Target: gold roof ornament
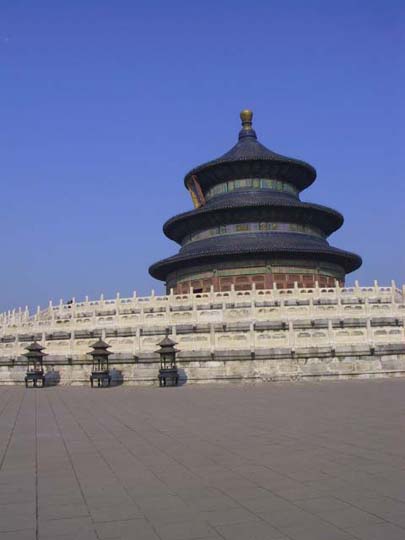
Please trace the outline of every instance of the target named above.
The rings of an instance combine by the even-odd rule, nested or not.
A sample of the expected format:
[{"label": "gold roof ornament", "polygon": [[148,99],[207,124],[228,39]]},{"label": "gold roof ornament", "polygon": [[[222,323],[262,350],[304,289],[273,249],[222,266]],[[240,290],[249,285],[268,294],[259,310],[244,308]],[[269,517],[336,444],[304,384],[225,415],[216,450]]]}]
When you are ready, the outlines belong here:
[{"label": "gold roof ornament", "polygon": [[252,129],[252,123],[253,113],[250,109],[245,109],[240,112],[240,117],[242,122],[242,126],[244,130],[248,130]]}]

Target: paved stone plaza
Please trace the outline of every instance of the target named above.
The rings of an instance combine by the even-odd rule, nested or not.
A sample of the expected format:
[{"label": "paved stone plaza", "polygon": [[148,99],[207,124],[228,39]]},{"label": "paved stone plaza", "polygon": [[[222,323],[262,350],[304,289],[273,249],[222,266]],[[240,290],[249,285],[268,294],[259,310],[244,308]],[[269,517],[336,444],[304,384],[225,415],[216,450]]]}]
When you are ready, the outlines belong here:
[{"label": "paved stone plaza", "polygon": [[121,387],[91,390],[85,387],[58,387],[33,390],[20,387],[0,387],[0,540],[68,539],[203,540],[270,540],[274,539],[309,540],[403,540],[405,536],[405,379],[380,379],[331,382],[217,386],[187,385],[177,388]]}]

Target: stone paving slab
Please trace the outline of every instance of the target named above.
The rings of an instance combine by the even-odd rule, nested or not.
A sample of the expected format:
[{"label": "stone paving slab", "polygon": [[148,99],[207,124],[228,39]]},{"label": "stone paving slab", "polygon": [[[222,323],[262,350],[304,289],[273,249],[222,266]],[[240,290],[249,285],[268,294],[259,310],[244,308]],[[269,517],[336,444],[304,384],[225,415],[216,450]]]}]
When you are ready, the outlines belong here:
[{"label": "stone paving slab", "polygon": [[91,390],[85,387],[58,387],[39,389],[0,386],[0,540],[133,540],[351,540],[402,540],[405,536],[405,379],[386,379],[249,385],[199,386],[186,385],[178,388],[121,387]]}]

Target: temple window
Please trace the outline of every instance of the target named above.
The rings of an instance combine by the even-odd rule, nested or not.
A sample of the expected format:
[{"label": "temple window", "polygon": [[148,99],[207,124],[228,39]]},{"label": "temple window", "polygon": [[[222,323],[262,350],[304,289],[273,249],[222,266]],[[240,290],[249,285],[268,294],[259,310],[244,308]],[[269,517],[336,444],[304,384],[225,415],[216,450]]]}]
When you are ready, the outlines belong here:
[{"label": "temple window", "polygon": [[205,194],[207,200],[217,195],[230,192],[237,190],[249,189],[262,190],[273,190],[283,192],[291,193],[298,196],[298,190],[290,183],[272,179],[266,179],[254,178],[252,179],[240,179],[232,180],[218,184],[208,190]]},{"label": "temple window", "polygon": [[325,238],[325,234],[316,226],[294,223],[270,222],[250,222],[246,223],[229,224],[211,228],[187,235],[183,240],[182,245],[185,245],[191,242],[218,236],[223,236],[233,234],[247,233],[252,231],[267,232],[273,232],[277,233],[288,232],[311,235],[316,237]]}]

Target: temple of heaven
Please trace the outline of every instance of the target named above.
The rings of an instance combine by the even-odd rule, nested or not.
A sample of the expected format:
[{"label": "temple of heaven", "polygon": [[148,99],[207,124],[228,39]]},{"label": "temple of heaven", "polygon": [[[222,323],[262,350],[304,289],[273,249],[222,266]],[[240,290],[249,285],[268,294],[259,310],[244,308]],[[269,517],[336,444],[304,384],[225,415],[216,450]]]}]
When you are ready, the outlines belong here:
[{"label": "temple of heaven", "polygon": [[253,112],[244,109],[241,113],[242,126],[237,144],[219,158],[194,168],[185,176],[185,184],[191,195],[195,208],[170,219],[163,226],[164,234],[181,246],[178,254],[153,264],[149,270],[153,277],[166,282],[167,292],[171,289],[176,293],[188,293],[192,287],[194,292],[219,291],[250,289],[253,285],[258,289],[300,287],[327,286],[344,285],[345,275],[360,267],[362,261],[358,255],[330,246],[326,238],[343,225],[343,215],[328,207],[300,201],[299,193],[312,184],[316,177],[316,170],[305,162],[275,153],[260,143],[252,126]]}]

